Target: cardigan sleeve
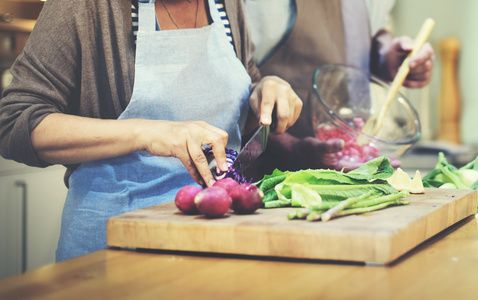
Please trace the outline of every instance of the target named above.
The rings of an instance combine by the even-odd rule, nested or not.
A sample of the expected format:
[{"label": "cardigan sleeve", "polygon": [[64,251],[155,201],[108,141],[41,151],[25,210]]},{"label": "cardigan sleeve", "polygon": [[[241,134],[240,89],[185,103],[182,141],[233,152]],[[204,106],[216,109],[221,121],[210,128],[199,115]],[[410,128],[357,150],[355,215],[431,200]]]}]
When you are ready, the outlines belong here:
[{"label": "cardigan sleeve", "polygon": [[71,99],[77,89],[76,84],[77,74],[80,67],[79,61],[75,59],[79,54],[78,46],[72,36],[75,25],[70,18],[59,18],[51,14],[62,15],[66,16],[71,15],[73,1],[64,1],[65,5],[59,1],[52,0],[47,2],[38,19],[34,29],[23,51],[16,60],[11,69],[13,80],[10,86],[4,90],[2,99],[0,101],[0,153],[3,157],[34,166],[44,167],[48,165],[39,159],[31,144],[30,133],[44,117],[51,113],[66,112],[68,104],[67,99]]},{"label": "cardigan sleeve", "polygon": [[0,155],[31,166],[44,167],[50,165],[40,160],[33,147],[30,138],[31,131],[47,116],[52,113],[63,113],[95,118],[114,119],[118,117],[127,105],[131,96],[134,82],[134,40],[132,32],[131,3],[123,1],[95,0],[49,0],[45,4],[26,46],[15,62],[11,69],[13,80],[10,86],[4,90],[0,104]]}]

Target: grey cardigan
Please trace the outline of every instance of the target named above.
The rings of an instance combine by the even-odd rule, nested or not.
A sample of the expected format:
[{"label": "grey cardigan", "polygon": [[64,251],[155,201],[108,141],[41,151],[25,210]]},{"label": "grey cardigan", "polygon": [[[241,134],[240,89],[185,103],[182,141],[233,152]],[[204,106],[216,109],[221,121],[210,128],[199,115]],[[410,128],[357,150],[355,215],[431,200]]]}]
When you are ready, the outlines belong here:
[{"label": "grey cardigan", "polygon": [[[40,160],[32,146],[30,134],[43,118],[51,113],[62,113],[104,119],[116,119],[127,106],[132,94],[134,79],[135,50],[132,29],[131,0],[47,0],[26,46],[13,65],[11,71],[14,77],[11,85],[3,91],[3,97],[0,101],[0,153],[3,157],[32,166],[45,167],[49,164]],[[261,77],[254,63],[251,43],[247,31],[242,1],[232,0],[225,0],[225,8],[230,22],[234,46],[237,55],[249,73],[253,82],[257,82]],[[76,166],[68,166],[67,177]]]}]

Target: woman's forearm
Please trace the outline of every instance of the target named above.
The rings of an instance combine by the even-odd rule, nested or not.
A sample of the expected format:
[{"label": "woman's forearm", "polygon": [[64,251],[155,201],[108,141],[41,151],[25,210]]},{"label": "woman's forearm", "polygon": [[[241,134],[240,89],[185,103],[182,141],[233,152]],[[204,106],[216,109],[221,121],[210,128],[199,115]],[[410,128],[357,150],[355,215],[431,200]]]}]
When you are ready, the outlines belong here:
[{"label": "woman's forearm", "polygon": [[142,123],[148,120],[136,120],[132,119],[122,120],[109,120],[89,118],[63,114],[56,113],[46,116],[31,133],[32,144],[41,159],[46,162],[54,164],[75,164],[100,159],[114,157],[122,155],[142,149],[139,139]]}]

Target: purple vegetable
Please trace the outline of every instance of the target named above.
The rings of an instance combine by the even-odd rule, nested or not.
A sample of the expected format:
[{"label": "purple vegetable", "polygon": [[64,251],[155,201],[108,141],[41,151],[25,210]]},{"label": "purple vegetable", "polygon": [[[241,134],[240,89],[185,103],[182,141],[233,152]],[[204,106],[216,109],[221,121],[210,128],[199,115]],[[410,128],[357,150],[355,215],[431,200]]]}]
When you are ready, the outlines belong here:
[{"label": "purple vegetable", "polygon": [[232,209],[238,214],[250,214],[254,213],[257,209],[261,207],[264,194],[261,190],[254,185],[249,183],[244,183],[246,184],[241,184],[233,188],[229,193],[229,194],[232,199]]},{"label": "purple vegetable", "polygon": [[[229,167],[228,171],[220,171],[217,167],[214,157],[213,153],[212,148],[208,147],[208,148],[204,149],[204,153],[208,159],[210,168],[216,180],[219,180],[223,178],[231,178],[240,184],[245,183],[249,183],[253,181],[252,180],[248,182],[246,176],[239,171],[232,168],[232,166],[238,155],[237,151],[233,149],[227,148],[225,149],[227,161]],[[239,166],[241,165],[239,161]]]},{"label": "purple vegetable", "polygon": [[214,186],[218,186],[224,188],[228,193],[234,188],[240,184],[235,180],[232,178],[221,178],[223,179],[219,179],[212,185]]},{"label": "purple vegetable", "polygon": [[195,186],[184,186],[186,187],[181,188],[176,195],[175,200],[175,204],[179,210],[186,214],[197,214],[200,212],[199,211],[194,201],[195,197],[201,190],[199,187]]},{"label": "purple vegetable", "polygon": [[232,199],[224,188],[215,186],[217,187],[212,187],[206,188],[202,190],[195,196],[194,201],[199,211],[207,217],[210,218],[215,218],[220,217],[227,213],[230,208],[232,203]]}]

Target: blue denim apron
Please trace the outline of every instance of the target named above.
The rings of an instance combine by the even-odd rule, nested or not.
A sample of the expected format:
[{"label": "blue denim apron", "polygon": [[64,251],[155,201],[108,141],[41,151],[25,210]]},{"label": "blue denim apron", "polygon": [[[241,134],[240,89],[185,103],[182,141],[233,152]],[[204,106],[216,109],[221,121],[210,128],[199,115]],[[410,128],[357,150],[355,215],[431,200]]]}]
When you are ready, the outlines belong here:
[{"label": "blue denim apron", "polygon": [[[221,18],[213,0],[208,0],[212,24],[201,28],[177,30],[156,31],[155,0],[150,0],[139,4],[139,29],[137,35],[134,89],[130,103],[121,115],[120,119],[137,118],[178,121],[201,120],[229,132],[228,148],[239,150],[241,143],[241,131],[246,120],[251,82],[250,77],[236,55],[233,47],[227,37]],[[101,249],[106,247],[106,222],[109,217],[150,206],[174,200],[175,195],[182,186],[196,184],[178,158],[153,156],[144,151],[140,151],[119,157],[95,161],[81,164],[69,178],[69,189],[63,213],[61,231],[57,253],[57,262]]]}]

